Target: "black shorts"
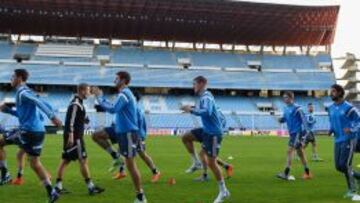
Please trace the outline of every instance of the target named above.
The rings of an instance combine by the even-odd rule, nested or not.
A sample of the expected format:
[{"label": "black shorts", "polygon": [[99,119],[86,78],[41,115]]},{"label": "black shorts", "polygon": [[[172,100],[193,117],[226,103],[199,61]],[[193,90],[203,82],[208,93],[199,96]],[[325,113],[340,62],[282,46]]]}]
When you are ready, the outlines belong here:
[{"label": "black shorts", "polygon": [[64,145],[64,150],[62,154],[62,158],[65,160],[70,161],[83,160],[87,158],[87,154],[84,141],[82,140],[84,139],[78,139],[74,140],[74,145],[71,147],[66,147],[66,145]]},{"label": "black shorts", "polygon": [[306,135],[305,140],[305,145],[309,144],[310,143],[316,143],[316,141],[315,134],[312,132],[310,132]]},{"label": "black shorts", "polygon": [[203,128],[196,128],[194,129],[193,129],[190,131],[193,136],[195,137],[196,141],[202,143],[203,141],[203,135],[204,133]]},{"label": "black shorts", "polygon": [[104,128],[104,130],[107,134],[112,144],[115,144],[119,142],[115,132],[115,130],[113,126],[108,127]]}]

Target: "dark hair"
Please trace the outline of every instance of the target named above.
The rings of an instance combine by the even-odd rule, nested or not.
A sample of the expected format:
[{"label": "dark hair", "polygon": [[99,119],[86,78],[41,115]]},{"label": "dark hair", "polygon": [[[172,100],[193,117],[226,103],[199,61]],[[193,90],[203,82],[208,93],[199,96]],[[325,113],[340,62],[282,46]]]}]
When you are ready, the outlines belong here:
[{"label": "dark hair", "polygon": [[294,99],[294,93],[291,91],[286,91],[282,94],[284,95],[290,97],[288,98]]},{"label": "dark hair", "polygon": [[339,97],[343,98],[345,94],[345,90],[344,89],[341,85],[337,84],[334,84],[330,87],[336,90],[339,94]]},{"label": "dark hair", "polygon": [[29,76],[29,74],[27,70],[25,69],[15,69],[14,72],[16,77],[20,77],[22,80],[22,81],[26,82]]},{"label": "dark hair", "polygon": [[312,106],[314,104],[310,102],[309,104],[308,102],[308,106]]},{"label": "dark hair", "polygon": [[77,88],[78,92],[79,90],[83,90],[87,88],[88,87],[90,86],[86,83],[81,83],[79,84],[78,84]]},{"label": "dark hair", "polygon": [[129,73],[125,71],[120,71],[115,75],[120,76],[118,77],[122,80],[125,80],[125,84],[128,85],[130,83],[131,79],[131,77]]},{"label": "dark hair", "polygon": [[194,78],[193,81],[197,83],[202,83],[207,84],[207,79],[203,76],[198,76]]},{"label": "dark hair", "polygon": [[133,92],[135,99],[136,97],[136,101],[139,102],[141,100],[142,96],[140,92],[136,91]]}]

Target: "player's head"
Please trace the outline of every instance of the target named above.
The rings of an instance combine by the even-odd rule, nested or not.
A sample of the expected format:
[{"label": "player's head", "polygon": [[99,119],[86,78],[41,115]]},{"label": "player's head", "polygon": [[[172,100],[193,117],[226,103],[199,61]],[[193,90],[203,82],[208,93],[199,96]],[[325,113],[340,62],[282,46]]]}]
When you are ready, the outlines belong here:
[{"label": "player's head", "polygon": [[131,79],[131,77],[129,73],[125,71],[120,71],[116,73],[116,77],[114,81],[116,88],[119,89],[126,86],[130,83]]},{"label": "player's head", "polygon": [[331,86],[331,91],[330,95],[332,100],[336,102],[339,101],[341,101],[344,97],[345,93],[344,89],[341,85],[335,84]]},{"label": "player's head", "polygon": [[16,87],[20,85],[21,84],[26,82],[29,76],[29,74],[26,69],[15,69],[13,74],[11,78],[11,83],[12,87]]},{"label": "player's head", "polygon": [[314,111],[314,107],[312,103],[308,103],[307,108],[308,106],[308,112],[312,113]]},{"label": "player's head", "polygon": [[204,90],[206,89],[207,83],[207,79],[203,76],[197,76],[197,77],[193,79],[193,87],[195,94],[199,94],[200,93]]},{"label": "player's head", "polygon": [[135,91],[134,90],[134,94],[133,92],[135,99],[136,97],[136,101],[139,102],[141,100],[142,96],[140,93],[141,92]]},{"label": "player's head", "polygon": [[294,101],[294,93],[290,91],[287,91],[283,93],[283,99],[284,103],[289,104],[293,103]]},{"label": "player's head", "polygon": [[77,87],[77,94],[81,97],[85,99],[91,94],[90,91],[90,86],[86,83],[80,83]]}]

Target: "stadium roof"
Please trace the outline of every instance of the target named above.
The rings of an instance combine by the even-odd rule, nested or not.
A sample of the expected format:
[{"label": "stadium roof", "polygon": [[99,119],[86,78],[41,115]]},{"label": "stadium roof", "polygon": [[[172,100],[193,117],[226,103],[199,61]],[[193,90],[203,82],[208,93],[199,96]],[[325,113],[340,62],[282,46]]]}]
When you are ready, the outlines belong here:
[{"label": "stadium roof", "polygon": [[339,5],[292,5],[237,1],[223,0],[134,0],[130,1],[126,0],[84,0],[80,1],[62,0],[3,0],[0,6],[0,33],[70,36],[145,40],[172,41],[218,43],[253,45],[329,45],[333,42],[339,9]]}]

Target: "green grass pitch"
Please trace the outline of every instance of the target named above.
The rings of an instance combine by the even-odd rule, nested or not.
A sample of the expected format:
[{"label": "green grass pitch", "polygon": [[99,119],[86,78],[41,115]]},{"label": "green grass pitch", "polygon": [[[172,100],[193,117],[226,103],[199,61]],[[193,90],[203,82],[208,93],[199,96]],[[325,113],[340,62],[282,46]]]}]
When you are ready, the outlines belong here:
[{"label": "green grass pitch", "polygon": [[[283,170],[285,162],[285,155],[287,144],[287,138],[265,137],[225,137],[219,157],[226,159],[229,155],[235,158],[229,162],[235,166],[235,176],[226,182],[232,196],[228,202],[236,203],[245,202],[255,203],[260,202],[269,203],[290,202],[294,203],[313,202],[331,203],[350,202],[350,200],[344,200],[342,197],[346,190],[345,181],[342,175],[335,171],[333,160],[333,143],[330,137],[318,137],[320,156],[326,160],[320,163],[310,162],[310,167],[315,177],[309,181],[304,181],[300,178],[303,171],[299,162],[295,160],[292,173],[298,179],[293,182],[286,182],[276,179],[274,175]],[[140,165],[145,192],[150,203],[209,203],[216,197],[218,190],[217,184],[211,175],[211,181],[206,183],[193,183],[193,178],[197,177],[199,173],[190,175],[183,173],[190,164],[190,157],[185,151],[180,139],[176,137],[150,137],[147,141],[147,149],[162,172],[162,180],[154,185],[150,181],[151,174],[140,159],[136,162]],[[73,163],[65,173],[64,186],[73,193],[62,196],[59,202],[68,203],[80,202],[93,203],[120,203],[133,202],[134,196],[133,187],[129,177],[121,181],[113,181],[107,170],[112,159],[87,137],[87,147],[91,172],[95,182],[106,189],[105,193],[92,197],[88,196],[84,182],[81,178],[77,163]],[[22,187],[9,185],[0,187],[0,203],[42,203],[46,202],[45,191],[28,165],[25,170],[25,183]],[[54,177],[61,155],[62,141],[60,136],[47,136],[42,158],[43,163]],[[7,148],[8,156],[8,164],[13,175],[16,175],[15,162],[16,147],[12,146]],[[171,176],[177,180],[175,185],[170,186],[166,183]],[[358,164],[360,159],[355,159],[354,165]],[[308,158],[310,155],[310,148],[307,148]]]}]

